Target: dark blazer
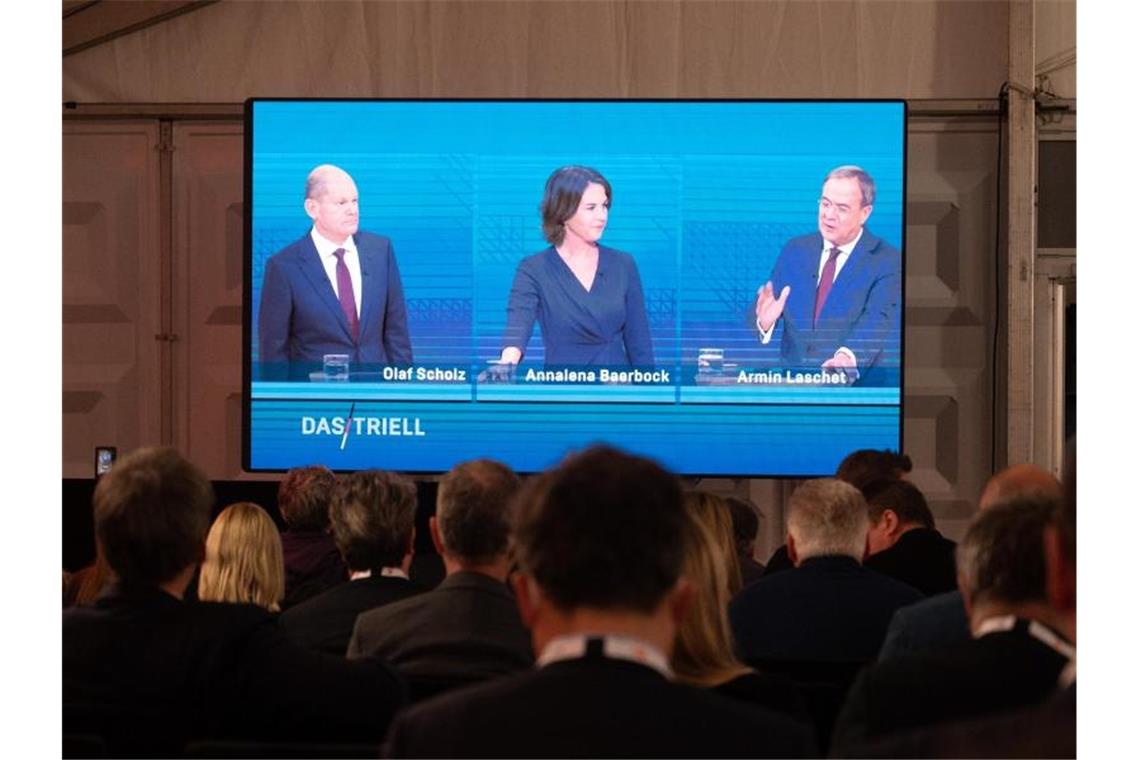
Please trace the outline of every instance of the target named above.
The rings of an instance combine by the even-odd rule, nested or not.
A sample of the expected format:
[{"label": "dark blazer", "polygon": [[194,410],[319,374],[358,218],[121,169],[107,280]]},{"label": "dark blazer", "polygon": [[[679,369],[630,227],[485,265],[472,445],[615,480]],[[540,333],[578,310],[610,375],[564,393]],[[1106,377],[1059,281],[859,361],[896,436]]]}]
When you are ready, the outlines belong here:
[{"label": "dark blazer", "polygon": [[348,657],[371,656],[382,658],[408,678],[427,678],[474,682],[495,676],[531,668],[534,662],[530,634],[521,621],[514,597],[505,584],[481,573],[459,572],[450,575],[434,590],[363,613],[357,619],[348,650]]},{"label": "dark blazer", "polygon": [[856,751],[865,743],[905,730],[936,723],[992,714],[1040,702],[1057,689],[1059,675],[1069,659],[1028,633],[1029,622],[1022,620],[1010,631],[990,633],[953,648],[890,659],[868,668],[857,678],[836,724],[833,751],[841,755]]},{"label": "dark blazer", "polygon": [[372,576],[339,584],[281,613],[280,622],[285,631],[293,640],[307,648],[342,657],[345,655],[357,616],[362,613],[422,592],[423,588],[408,580],[397,577]]},{"label": "dark blazer", "polygon": [[319,369],[324,354],[348,353],[353,370],[368,365],[409,364],[413,361],[402,282],[389,238],[360,231],[354,236],[361,267],[361,293],[357,295],[360,314],[358,339],[354,341],[346,318],[308,231],[304,236],[272,256],[266,262],[258,318],[259,359],[265,375],[294,364],[307,369]]},{"label": "dark blazer", "polygon": [[958,590],[930,597],[919,602],[899,609],[892,618],[878,659],[883,660],[902,655],[961,644],[971,640],[970,628],[961,594]]},{"label": "dark blazer", "polygon": [[632,662],[607,659],[599,655],[553,663],[541,669],[507,677],[440,696],[402,712],[388,733],[383,752],[386,757],[516,758],[561,757],[806,757],[815,750],[809,729],[783,716],[719,696],[711,692],[670,682],[653,669]]},{"label": "dark blazer", "polygon": [[635,260],[629,254],[599,245],[598,270],[591,289],[587,292],[553,247],[523,259],[519,264],[508,300],[507,319],[502,345],[525,349],[537,320],[542,331],[546,366],[654,366],[654,355],[642,287]]},{"label": "dark blazer", "polygon": [[927,596],[956,590],[957,586],[956,575],[955,542],[945,538],[936,530],[924,528],[914,528],[902,534],[894,545],[865,559],[864,566],[899,580],[917,589]]},{"label": "dark blazer", "polygon": [[817,369],[843,345],[854,353],[860,374],[874,366],[899,369],[901,348],[902,276],[901,257],[898,250],[864,228],[862,235],[834,282],[817,323],[813,323],[820,257],[825,242],[818,232],[792,239],[783,247],[770,276],[776,297],[786,285],[792,288],[782,315],[776,324],[770,344],[779,345],[781,362],[788,369]]},{"label": "dark blazer", "polygon": [[1077,758],[1076,725],[1076,682],[1056,692],[1045,701],[1023,708],[972,719],[935,724],[892,735],[857,748],[854,756],[873,758]]},{"label": "dark blazer", "polygon": [[843,556],[824,556],[806,559],[797,568],[765,577],[740,592],[730,603],[729,614],[731,626],[741,659],[751,663],[762,663],[767,661],[834,662],[870,661],[877,655],[894,610],[923,598],[918,590],[863,567],[854,558]]},{"label": "dark blazer", "polygon": [[377,661],[346,662],[307,651],[287,640],[269,613],[252,605],[183,602],[156,588],[114,588],[90,606],[76,607],[63,612],[62,639],[63,726],[64,734],[99,734],[108,741],[108,756],[178,756],[184,743],[192,739],[220,739],[334,741],[379,741],[392,715],[405,697],[398,677]]}]

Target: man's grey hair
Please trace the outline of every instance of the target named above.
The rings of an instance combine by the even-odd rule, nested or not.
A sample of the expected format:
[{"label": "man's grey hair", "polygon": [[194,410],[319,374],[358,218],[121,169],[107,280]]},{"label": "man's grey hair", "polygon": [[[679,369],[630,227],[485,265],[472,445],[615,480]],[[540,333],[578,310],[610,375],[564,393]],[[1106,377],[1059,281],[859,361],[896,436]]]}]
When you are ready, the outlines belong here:
[{"label": "man's grey hair", "polygon": [[843,179],[852,178],[858,180],[862,196],[862,206],[870,206],[874,204],[876,197],[876,185],[870,174],[860,167],[855,165],[844,165],[832,169],[825,178],[824,183],[832,179]]},{"label": "man's grey hair", "polygon": [[861,562],[864,554],[869,523],[867,504],[860,491],[851,485],[834,478],[823,478],[805,482],[793,493],[789,501],[788,530],[794,540],[798,559],[828,555],[850,556]]},{"label": "man's grey hair", "polygon": [[988,601],[1015,603],[1045,600],[1044,530],[1053,517],[1056,501],[1046,498],[1017,500],[989,508],[978,513],[956,550],[959,579],[964,596],[975,604]]}]

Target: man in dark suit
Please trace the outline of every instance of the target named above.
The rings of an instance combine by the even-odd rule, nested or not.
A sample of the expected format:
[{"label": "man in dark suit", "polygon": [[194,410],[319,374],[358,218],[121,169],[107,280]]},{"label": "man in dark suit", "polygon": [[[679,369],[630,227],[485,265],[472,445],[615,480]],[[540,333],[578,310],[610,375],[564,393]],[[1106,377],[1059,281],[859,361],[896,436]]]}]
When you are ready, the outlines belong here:
[{"label": "man in dark suit", "polygon": [[92,605],[64,611],[62,644],[63,728],[65,735],[99,734],[107,743],[107,756],[179,756],[186,741],[215,739],[337,741],[378,741],[403,697],[403,688],[393,673],[376,661],[348,663],[312,653],[290,643],[266,611],[253,605],[183,602],[184,594],[202,558],[213,498],[208,480],[172,449],[141,449],[122,459],[98,484],[94,498],[95,531],[100,552],[117,577],[115,585]]},{"label": "man in dark suit", "polygon": [[842,756],[897,732],[940,722],[980,716],[1030,705],[1045,699],[1056,690],[1061,673],[1075,653],[1065,633],[1065,619],[1048,602],[1044,593],[1046,572],[1043,546],[1045,529],[1053,514],[1052,503],[1014,503],[980,511],[958,548],[960,585],[974,639],[961,645],[887,660],[865,670],[854,684],[836,725],[834,751]]},{"label": "man in dark suit", "polygon": [[280,617],[281,625],[294,640],[311,649],[344,657],[356,619],[360,613],[421,593],[424,589],[410,580],[408,574],[414,550],[416,490],[412,482],[399,474],[371,469],[338,478],[330,503],[330,516],[334,539],[349,570],[349,579],[283,612]]},{"label": "man in dark suit", "polygon": [[907,480],[888,480],[872,484],[863,490],[868,506],[871,526],[868,535],[868,555],[863,566],[899,580],[928,595],[956,590],[955,542],[945,538],[936,530],[933,515],[921,491]]},{"label": "man in dark suit", "polygon": [[490,460],[475,460],[454,467],[439,483],[436,514],[428,521],[432,540],[447,569],[447,577],[435,590],[361,614],[357,619],[348,651],[348,657],[373,655],[387,661],[409,680],[414,698],[448,688],[530,668],[534,662],[529,633],[521,621],[514,597],[505,583],[511,563],[508,555],[510,502],[520,486],[519,478],[506,466]]},{"label": "man in dark suit", "polygon": [[[961,592],[956,590],[934,596],[899,611],[892,620],[882,649],[879,655],[880,660],[903,654],[962,643],[970,640],[970,631]],[[1054,476],[1032,465],[1022,464],[1012,466],[992,476],[984,488],[979,501],[979,509],[983,510],[1016,502],[1031,504],[1043,502],[1059,506],[1061,502],[1061,485]]]},{"label": "man in dark suit", "polygon": [[798,677],[798,668],[820,663],[848,664],[853,668],[876,657],[894,610],[923,598],[914,588],[862,566],[869,526],[866,503],[857,488],[836,479],[826,478],[805,482],[789,499],[787,549],[795,569],[767,576],[738,594],[729,607],[730,624],[742,659],[768,669],[781,668]]},{"label": "man in dark suit", "polygon": [[882,383],[897,382],[901,344],[901,256],[897,249],[864,228],[872,211],[876,192],[873,178],[858,166],[840,166],[827,174],[819,201],[818,232],[790,240],[779,255],[768,282],[759,289],[755,310],[755,324],[762,345],[777,339],[783,366],[788,369],[817,371],[822,368],[846,373],[850,382],[875,367]]},{"label": "man in dark suit", "polygon": [[539,669],[440,696],[403,712],[387,737],[384,752],[391,757],[671,757],[803,756],[812,751],[810,729],[766,710],[672,681],[669,660],[677,625],[692,603],[694,588],[680,576],[684,511],[680,483],[654,463],[598,446],[569,459],[556,468],[528,482],[515,505],[514,536],[520,572],[512,578],[522,617],[531,629]]},{"label": "man in dark suit", "polygon": [[261,377],[308,379],[308,371],[320,368],[325,354],[346,354],[351,368],[358,369],[390,364],[409,364],[413,361],[402,283],[391,243],[387,237],[359,231],[358,189],[350,175],[335,165],[321,165],[312,170],[307,179],[304,208],[314,225],[309,233],[269,258],[265,266],[258,324]]}]

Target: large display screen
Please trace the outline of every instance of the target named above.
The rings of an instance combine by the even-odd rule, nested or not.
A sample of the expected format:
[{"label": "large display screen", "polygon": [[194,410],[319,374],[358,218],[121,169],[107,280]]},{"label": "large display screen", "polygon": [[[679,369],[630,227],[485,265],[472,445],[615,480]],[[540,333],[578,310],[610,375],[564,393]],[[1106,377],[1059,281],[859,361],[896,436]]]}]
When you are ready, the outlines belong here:
[{"label": "large display screen", "polygon": [[245,468],[269,472],[316,462],[342,471],[374,467],[413,472],[441,472],[466,459],[491,456],[523,472],[544,470],[571,451],[601,441],[656,459],[679,474],[708,476],[810,476],[830,473],[855,448],[900,448],[901,418],[906,107],[903,101],[457,101],[252,99],[246,105]]}]

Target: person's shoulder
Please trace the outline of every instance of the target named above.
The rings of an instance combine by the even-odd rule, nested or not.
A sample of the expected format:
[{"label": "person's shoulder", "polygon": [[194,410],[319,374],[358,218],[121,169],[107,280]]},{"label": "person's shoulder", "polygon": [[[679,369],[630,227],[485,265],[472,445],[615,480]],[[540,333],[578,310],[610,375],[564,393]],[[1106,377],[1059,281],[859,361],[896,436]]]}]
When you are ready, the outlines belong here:
[{"label": "person's shoulder", "polygon": [[415,587],[411,596],[405,597],[376,608],[365,611],[358,616],[356,624],[358,628],[369,628],[379,630],[384,630],[393,627],[406,620],[407,616],[413,614],[431,603],[434,598],[434,592],[425,590],[420,587]]},{"label": "person's shoulder", "polygon": [[279,619],[281,623],[286,625],[315,616],[319,616],[326,610],[337,605],[349,588],[351,581],[343,581],[293,606],[282,612]]},{"label": "person's shoulder", "polygon": [[925,598],[921,591],[904,582],[864,565],[860,567],[865,584],[877,594],[885,598],[906,603],[916,602]]},{"label": "person's shoulder", "polygon": [[277,251],[268,258],[266,262],[267,265],[278,265],[283,263],[292,261],[304,254],[316,250],[312,240],[310,232],[307,232],[297,239]]},{"label": "person's shoulder", "polygon": [[598,245],[600,258],[608,259],[620,266],[634,268],[636,268],[636,261],[632,254],[619,249],[611,248],[607,246]]},{"label": "person's shoulder", "polygon": [[864,240],[860,240],[860,246],[865,248],[869,252],[878,260],[895,265],[900,260],[901,256],[900,250],[886,240],[874,234],[870,229],[865,227],[863,231]]},{"label": "person's shoulder", "polygon": [[784,244],[783,252],[813,252],[817,254],[822,250],[823,244],[822,236],[817,232],[813,232],[791,238]]},{"label": "person's shoulder", "polygon": [[387,252],[391,250],[391,241],[389,237],[375,233],[362,230],[358,230],[354,237],[358,250],[364,251]]},{"label": "person's shoulder", "polygon": [[538,268],[551,264],[558,255],[553,245],[550,245],[543,249],[526,256],[519,261],[518,268],[521,270],[526,270],[533,271]]}]

